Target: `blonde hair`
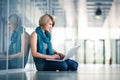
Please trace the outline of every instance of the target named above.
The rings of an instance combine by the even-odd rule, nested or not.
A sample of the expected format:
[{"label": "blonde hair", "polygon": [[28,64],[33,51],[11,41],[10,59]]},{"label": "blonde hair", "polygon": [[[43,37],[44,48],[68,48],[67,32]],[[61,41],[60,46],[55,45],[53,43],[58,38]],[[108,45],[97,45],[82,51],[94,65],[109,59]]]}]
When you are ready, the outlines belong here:
[{"label": "blonde hair", "polygon": [[55,24],[54,18],[50,15],[48,14],[44,14],[46,15],[41,16],[39,20],[39,26],[45,26],[50,20],[54,23],[52,23],[52,28]]}]

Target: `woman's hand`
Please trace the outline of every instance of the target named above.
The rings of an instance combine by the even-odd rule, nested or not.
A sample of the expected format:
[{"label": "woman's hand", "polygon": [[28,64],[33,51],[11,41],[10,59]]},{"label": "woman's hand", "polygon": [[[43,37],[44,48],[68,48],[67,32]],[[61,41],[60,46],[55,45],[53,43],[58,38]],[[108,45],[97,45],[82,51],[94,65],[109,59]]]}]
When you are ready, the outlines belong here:
[{"label": "woman's hand", "polygon": [[61,57],[57,54],[55,54],[51,56],[55,59],[60,59]]},{"label": "woman's hand", "polygon": [[58,52],[54,49],[55,54],[60,56],[60,59],[62,59],[66,56],[63,54]]},{"label": "woman's hand", "polygon": [[62,60],[65,56],[64,54],[56,52],[58,53],[55,54],[59,55]]}]

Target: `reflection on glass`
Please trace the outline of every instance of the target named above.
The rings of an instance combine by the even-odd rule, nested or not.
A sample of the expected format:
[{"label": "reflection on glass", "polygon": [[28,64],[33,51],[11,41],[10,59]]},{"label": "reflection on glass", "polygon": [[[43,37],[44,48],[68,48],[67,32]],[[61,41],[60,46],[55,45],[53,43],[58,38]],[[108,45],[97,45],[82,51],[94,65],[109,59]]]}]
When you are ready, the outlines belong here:
[{"label": "reflection on glass", "polygon": [[[6,31],[7,30],[6,27],[7,29],[6,25],[7,27],[6,22],[6,14],[7,16],[6,8],[8,8],[4,6],[8,6],[4,3],[8,1],[4,0],[0,0],[0,11],[1,9],[0,16],[0,56],[1,54],[5,54],[7,42],[6,37]],[[6,65],[7,61],[5,61],[2,57],[1,59],[1,55],[0,58],[0,69],[6,69]],[[1,66],[1,64],[2,64],[2,65]]]},{"label": "reflection on glass", "polygon": [[4,75],[0,75],[0,80],[12,80],[10,79],[15,80],[29,80],[27,77],[27,73],[26,72],[14,73],[9,73],[8,71],[8,73]]},{"label": "reflection on glass", "polygon": [[[25,67],[28,57],[29,49],[30,48],[29,43],[29,35],[26,31],[25,33],[25,30],[22,25],[22,22],[20,16],[17,15],[17,14],[13,14],[9,16],[9,27],[12,33],[11,35],[10,42],[8,50],[8,56],[5,52],[5,54],[1,54],[1,58],[6,59],[4,60],[8,60],[8,69],[12,69],[21,68]],[[2,63],[1,65],[3,65]]]}]

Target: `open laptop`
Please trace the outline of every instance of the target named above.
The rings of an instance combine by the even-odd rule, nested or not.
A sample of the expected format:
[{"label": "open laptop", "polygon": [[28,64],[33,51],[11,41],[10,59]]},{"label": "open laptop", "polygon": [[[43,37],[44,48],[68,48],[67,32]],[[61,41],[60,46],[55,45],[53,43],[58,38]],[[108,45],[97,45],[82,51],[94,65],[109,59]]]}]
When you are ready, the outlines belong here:
[{"label": "open laptop", "polygon": [[70,58],[77,53],[78,49],[80,46],[79,44],[78,46],[76,46],[72,48],[68,51],[67,55],[64,55],[66,56],[62,59],[47,59],[45,60],[52,61],[62,61],[66,60]]}]

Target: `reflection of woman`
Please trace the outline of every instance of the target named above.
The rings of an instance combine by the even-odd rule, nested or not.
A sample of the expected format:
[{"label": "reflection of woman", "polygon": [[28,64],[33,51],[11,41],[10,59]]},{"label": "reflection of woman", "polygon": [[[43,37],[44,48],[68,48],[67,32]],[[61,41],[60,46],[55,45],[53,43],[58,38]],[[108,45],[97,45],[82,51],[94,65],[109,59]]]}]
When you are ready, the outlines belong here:
[{"label": "reflection of woman", "polygon": [[37,29],[31,34],[30,42],[31,46],[32,57],[33,56],[36,67],[36,68],[39,72],[40,70],[47,71],[56,71],[54,70],[66,71],[71,70],[76,71],[78,66],[78,63],[77,62],[70,59],[60,62],[56,61],[48,61],[44,59],[48,58],[53,59],[57,58],[59,59],[64,57],[64,55],[63,54],[56,51],[52,48],[51,40],[51,36],[50,32],[55,23],[53,17],[51,15],[47,14],[46,14],[42,16],[39,21],[39,27],[35,28]]},{"label": "reflection of woman", "polygon": [[25,67],[27,60],[30,46],[29,48],[29,36],[27,32],[25,32],[23,26],[22,28],[22,23],[21,19],[18,15],[14,14],[13,14],[9,16],[9,27],[12,31],[11,39],[10,39],[11,41],[9,46],[8,55],[9,60],[8,61],[8,67],[9,69],[16,68],[21,68]]}]

